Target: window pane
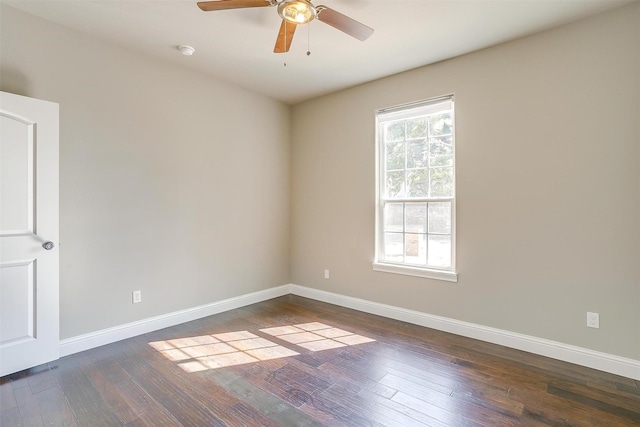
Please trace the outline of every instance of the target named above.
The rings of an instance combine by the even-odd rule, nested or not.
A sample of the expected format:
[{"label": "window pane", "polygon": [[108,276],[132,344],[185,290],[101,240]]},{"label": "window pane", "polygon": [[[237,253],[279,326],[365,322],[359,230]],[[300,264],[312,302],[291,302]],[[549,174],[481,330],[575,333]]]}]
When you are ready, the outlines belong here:
[{"label": "window pane", "polygon": [[401,143],[390,143],[386,144],[386,170],[400,170],[404,169],[405,164],[404,159],[404,143],[400,142]]},{"label": "window pane", "polygon": [[384,231],[403,232],[403,203],[387,203],[384,208]]},{"label": "window pane", "polygon": [[386,177],[386,184],[387,198],[403,197],[405,193],[405,178],[404,171],[400,171],[398,172],[387,172]]},{"label": "window pane", "polygon": [[453,197],[453,168],[448,167],[446,168],[436,168],[430,169],[430,197]]},{"label": "window pane", "polygon": [[407,135],[407,139],[422,138],[427,137],[427,122],[426,117],[414,118],[416,119],[407,120],[406,125]]},{"label": "window pane", "polygon": [[428,177],[428,169],[420,169],[418,170],[411,170],[407,171],[407,193],[408,197],[427,197],[429,188]]},{"label": "window pane", "polygon": [[451,234],[451,202],[439,202],[437,203],[429,203],[428,208],[428,233]]},{"label": "window pane", "polygon": [[434,167],[453,166],[453,156],[451,155],[445,155],[441,156],[434,156],[430,157],[429,167]]},{"label": "window pane", "polygon": [[385,142],[396,141],[403,141],[405,136],[404,129],[405,129],[404,125],[405,123],[403,119],[398,121],[385,123],[384,126],[384,138]]},{"label": "window pane", "polygon": [[452,136],[443,137],[431,138],[429,146],[430,153],[429,162],[429,167],[434,167],[453,166],[453,151]]},{"label": "window pane", "polygon": [[405,236],[405,262],[412,264],[420,264],[425,265],[427,260],[426,235],[424,234],[408,234],[408,232]]},{"label": "window pane", "polygon": [[403,262],[403,233],[384,233],[384,248],[385,260],[399,262]]},{"label": "window pane", "polygon": [[453,154],[453,136],[450,135],[446,136],[433,136],[428,139],[431,143],[431,155],[440,154]]},{"label": "window pane", "polygon": [[430,156],[447,155],[453,155],[453,151],[452,136],[447,136],[445,137],[440,137],[430,138]]},{"label": "window pane", "polygon": [[427,162],[428,156],[428,148],[426,140],[420,140],[407,143],[407,168],[423,168],[428,166]]},{"label": "window pane", "polygon": [[428,264],[433,266],[444,267],[451,267],[451,236],[433,235],[428,235]]},{"label": "window pane", "polygon": [[426,203],[407,203],[405,206],[405,232],[422,233],[426,233]]},{"label": "window pane", "polygon": [[451,134],[452,130],[452,119],[450,113],[444,113],[435,115],[429,117],[430,133],[432,135],[447,135]]}]

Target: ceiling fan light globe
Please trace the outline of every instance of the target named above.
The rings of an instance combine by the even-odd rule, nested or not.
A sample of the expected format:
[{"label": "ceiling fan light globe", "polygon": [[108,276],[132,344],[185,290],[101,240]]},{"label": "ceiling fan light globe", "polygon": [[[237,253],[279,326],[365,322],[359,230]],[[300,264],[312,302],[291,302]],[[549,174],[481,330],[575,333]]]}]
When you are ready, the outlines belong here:
[{"label": "ceiling fan light globe", "polygon": [[296,24],[304,24],[309,22],[316,18],[317,14],[315,7],[312,4],[305,0],[287,0],[289,1],[284,1],[278,5],[278,13],[283,19]]}]

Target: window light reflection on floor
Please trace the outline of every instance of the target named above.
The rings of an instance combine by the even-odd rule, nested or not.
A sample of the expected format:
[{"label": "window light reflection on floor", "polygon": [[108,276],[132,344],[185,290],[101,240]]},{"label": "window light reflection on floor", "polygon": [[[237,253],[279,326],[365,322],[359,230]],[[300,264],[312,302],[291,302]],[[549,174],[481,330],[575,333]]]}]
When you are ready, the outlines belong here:
[{"label": "window light reflection on floor", "polygon": [[[298,352],[258,336],[248,331],[237,331],[224,333],[152,342],[148,344],[168,359],[177,363],[184,370],[188,372],[195,372],[298,355]],[[317,322],[261,329],[259,330],[264,333],[311,351],[318,351],[376,341],[375,340]]]},{"label": "window light reflection on floor", "polygon": [[312,351],[318,351],[371,342],[375,340],[340,329],[336,328],[317,322],[289,326],[261,329],[261,332],[274,336],[280,339]]}]

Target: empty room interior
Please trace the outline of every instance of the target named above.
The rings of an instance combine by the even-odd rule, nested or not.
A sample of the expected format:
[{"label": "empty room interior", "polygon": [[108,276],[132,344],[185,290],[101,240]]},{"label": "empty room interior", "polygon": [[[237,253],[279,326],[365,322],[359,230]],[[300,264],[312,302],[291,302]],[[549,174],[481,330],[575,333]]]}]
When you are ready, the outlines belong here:
[{"label": "empty room interior", "polygon": [[[640,1],[501,1],[325,0],[326,7],[304,1],[235,0],[191,1],[48,1],[0,0],[0,68],[2,159],[0,338],[0,426],[145,426],[640,426]],[[287,20],[299,3],[311,9],[311,22]]]}]

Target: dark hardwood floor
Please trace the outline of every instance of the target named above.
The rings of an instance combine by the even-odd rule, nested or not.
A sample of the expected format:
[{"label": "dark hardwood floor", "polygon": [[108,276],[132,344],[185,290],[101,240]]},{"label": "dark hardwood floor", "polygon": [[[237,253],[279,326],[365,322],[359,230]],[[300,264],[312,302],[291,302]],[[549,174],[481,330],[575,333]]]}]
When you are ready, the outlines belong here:
[{"label": "dark hardwood floor", "polygon": [[397,426],[640,426],[640,382],[531,354],[289,295],[83,352],[23,372],[0,378],[0,423],[1,427],[53,425],[86,426]]}]

